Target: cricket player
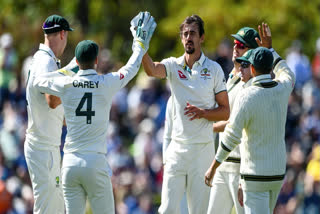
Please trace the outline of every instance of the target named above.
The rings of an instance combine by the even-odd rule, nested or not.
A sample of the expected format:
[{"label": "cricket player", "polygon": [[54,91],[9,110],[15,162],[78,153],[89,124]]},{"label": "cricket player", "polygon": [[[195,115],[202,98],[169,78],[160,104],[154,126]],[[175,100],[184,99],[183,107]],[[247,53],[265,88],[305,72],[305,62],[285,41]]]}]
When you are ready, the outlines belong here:
[{"label": "cricket player", "polygon": [[[238,202],[238,197],[237,197],[240,178],[240,150],[237,146],[218,169],[213,181],[211,190],[208,210],[208,214],[220,213],[221,214],[230,214],[233,207],[235,207],[237,214],[243,214],[244,212],[243,208]],[[251,78],[250,70],[247,66],[249,64],[242,64],[242,69],[240,63],[236,62],[236,58],[242,56],[246,53],[251,54],[250,50],[259,47],[255,39],[256,38],[260,38],[258,33],[255,29],[248,27],[243,27],[235,34],[231,34],[234,39],[234,43],[232,60],[234,64],[234,69],[230,72],[227,84],[227,89],[231,113],[232,111],[234,102],[237,96],[242,89],[244,84]],[[223,136],[223,132],[228,121],[220,121],[213,124],[213,128],[214,132],[220,132],[219,137],[220,143]],[[245,78],[241,73],[246,74]],[[248,71],[250,72],[243,72]]]},{"label": "cricket player", "polygon": [[97,63],[98,49],[98,45],[94,42],[89,40],[85,40],[79,43],[75,50],[76,61],[79,65],[80,69],[74,77],[66,76],[49,78],[45,76],[37,78],[33,86],[40,91],[60,97],[63,105],[67,127],[67,135],[64,150],[64,157],[62,167],[62,176],[63,192],[66,204],[66,210],[67,214],[85,214],[86,197],[89,200],[93,213],[115,214],[114,201],[111,180],[108,171],[110,171],[106,158],[106,138],[110,111],[113,95],[127,84],[137,73],[140,67],[143,56],[149,47],[149,43],[156,26],[154,19],[148,12],[141,12],[133,19],[138,20],[139,25],[132,25],[130,28],[134,36],[133,45],[133,53],[126,65],[117,72],[110,73],[103,75],[98,75],[94,68]]},{"label": "cricket player", "polygon": [[59,105],[61,102],[59,98],[51,95],[41,93],[35,89],[34,84],[35,79],[42,74],[50,74],[60,68],[60,60],[56,57],[60,57],[63,53],[67,43],[68,32],[73,30],[66,19],[58,15],[52,15],[47,18],[43,24],[44,38],[44,44],[40,44],[39,49],[33,57],[31,66],[29,71],[26,89],[26,93],[28,117],[28,127],[26,133],[26,138],[24,146],[24,152],[33,189],[34,203],[34,207],[33,212],[37,214],[64,214],[64,204],[61,183],[60,169],[61,163],[60,151],[61,137],[64,115],[62,106]]},{"label": "cricket player", "polygon": [[[283,181],[285,175],[286,163],[286,151],[284,139],[288,102],[289,97],[293,89],[295,81],[295,75],[288,67],[285,61],[281,59],[277,53],[272,49],[270,50],[264,47],[259,47],[254,50],[248,60],[244,57],[237,58],[238,62],[250,63],[251,74],[253,78],[250,86],[242,90],[237,97],[231,114],[230,121],[225,130],[221,145],[218,150],[215,158],[205,175],[205,182],[208,186],[212,186],[211,182],[219,166],[228,156],[231,151],[239,144],[241,152],[240,177],[240,181],[243,192],[243,202],[245,213],[250,213],[269,214],[273,212]],[[269,27],[263,23],[263,35],[271,35]],[[274,64],[273,72],[276,77],[273,81],[270,74]],[[246,137],[240,140],[244,131]],[[261,36],[261,30],[259,26],[259,32]]]},{"label": "cricket player", "polygon": [[[165,158],[164,174],[161,199],[161,205],[159,209],[159,213],[163,214],[173,214],[180,213],[180,202],[185,191],[187,196],[189,214],[207,213],[210,190],[201,181],[201,177],[213,159],[215,154],[213,141],[214,135],[212,128],[213,121],[227,120],[229,116],[229,106],[225,83],[224,74],[220,66],[215,62],[206,57],[201,50],[201,45],[204,40],[204,24],[201,18],[195,14],[186,18],[180,26],[180,38],[185,50],[184,55],[178,58],[172,57],[165,59],[161,62],[153,62],[150,56],[147,53],[143,58],[142,63],[147,75],[159,78],[167,78],[171,86],[171,94],[175,111],[175,116],[172,123],[172,139],[166,151]],[[217,108],[214,107],[218,104]]]}]

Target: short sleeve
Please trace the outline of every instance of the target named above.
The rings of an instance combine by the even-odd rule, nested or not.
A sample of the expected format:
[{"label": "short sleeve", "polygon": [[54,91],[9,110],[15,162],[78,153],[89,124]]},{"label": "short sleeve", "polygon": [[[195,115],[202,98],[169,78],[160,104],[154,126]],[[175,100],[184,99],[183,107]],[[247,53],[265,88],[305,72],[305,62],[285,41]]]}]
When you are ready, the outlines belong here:
[{"label": "short sleeve", "polygon": [[214,77],[215,84],[214,93],[217,94],[223,91],[226,91],[226,83],[225,76],[221,67],[219,64],[215,63],[215,79]]},{"label": "short sleeve", "polygon": [[169,58],[163,59],[160,63],[164,65],[166,70],[166,78],[170,80],[171,80],[172,76],[172,70],[173,72],[172,65],[174,60],[173,59],[175,58],[171,57]]}]

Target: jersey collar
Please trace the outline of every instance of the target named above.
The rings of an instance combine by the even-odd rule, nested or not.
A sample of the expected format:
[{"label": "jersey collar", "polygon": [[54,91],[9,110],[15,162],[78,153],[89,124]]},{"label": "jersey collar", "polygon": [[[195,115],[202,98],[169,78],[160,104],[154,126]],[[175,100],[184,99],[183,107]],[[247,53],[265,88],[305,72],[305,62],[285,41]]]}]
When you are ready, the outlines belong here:
[{"label": "jersey collar", "polygon": [[[185,57],[185,53],[183,56],[179,57],[177,61],[179,65],[182,65],[180,66],[184,67],[186,66]],[[199,60],[194,63],[198,63],[201,67],[202,66],[206,58],[206,57],[203,53],[202,51],[201,54],[201,55]]]},{"label": "jersey collar", "polygon": [[77,73],[78,76],[86,76],[93,75],[97,75],[97,74],[96,70],[92,69],[88,69],[84,70],[79,70]]},{"label": "jersey collar", "polygon": [[57,61],[60,61],[55,55],[51,49],[47,45],[40,43],[39,48],[39,50],[41,50],[47,53],[48,54]]},{"label": "jersey collar", "polygon": [[246,83],[244,83],[242,87],[245,88],[246,88],[252,85],[252,83],[254,79],[255,78],[253,78],[249,79]]},{"label": "jersey collar", "polygon": [[44,44],[40,43],[39,47],[39,51],[40,50],[45,52],[52,57],[55,61],[59,69],[61,68],[61,63],[60,59],[57,58],[54,53],[51,49],[51,48]]},{"label": "jersey collar", "polygon": [[253,78],[252,77],[252,82],[251,84],[259,83],[268,82],[272,81],[271,76],[270,74],[263,74],[265,75],[260,75]]}]

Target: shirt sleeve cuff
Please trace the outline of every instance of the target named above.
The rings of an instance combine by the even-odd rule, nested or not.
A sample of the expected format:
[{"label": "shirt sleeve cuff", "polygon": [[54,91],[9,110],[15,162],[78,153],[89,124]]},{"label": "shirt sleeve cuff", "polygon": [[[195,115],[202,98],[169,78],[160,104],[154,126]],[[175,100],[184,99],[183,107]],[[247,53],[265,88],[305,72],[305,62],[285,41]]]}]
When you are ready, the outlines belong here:
[{"label": "shirt sleeve cuff", "polygon": [[216,160],[221,163],[226,159],[227,159],[228,156],[231,151],[229,148],[228,148],[221,142],[218,148],[218,150],[215,157]]},{"label": "shirt sleeve cuff", "polygon": [[278,53],[272,48],[268,49],[272,52],[273,56],[273,66],[274,68],[276,64],[282,59]]}]

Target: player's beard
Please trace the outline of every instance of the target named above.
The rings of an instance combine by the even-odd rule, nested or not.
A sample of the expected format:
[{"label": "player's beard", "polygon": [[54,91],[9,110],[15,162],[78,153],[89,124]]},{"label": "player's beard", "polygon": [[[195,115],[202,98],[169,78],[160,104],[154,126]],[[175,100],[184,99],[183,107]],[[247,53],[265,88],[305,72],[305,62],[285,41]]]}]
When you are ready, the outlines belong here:
[{"label": "player's beard", "polygon": [[[186,43],[185,48],[186,53],[188,54],[192,54],[195,52],[194,43],[192,41],[188,41],[190,42]],[[188,46],[188,44],[191,44],[193,46]]]}]

